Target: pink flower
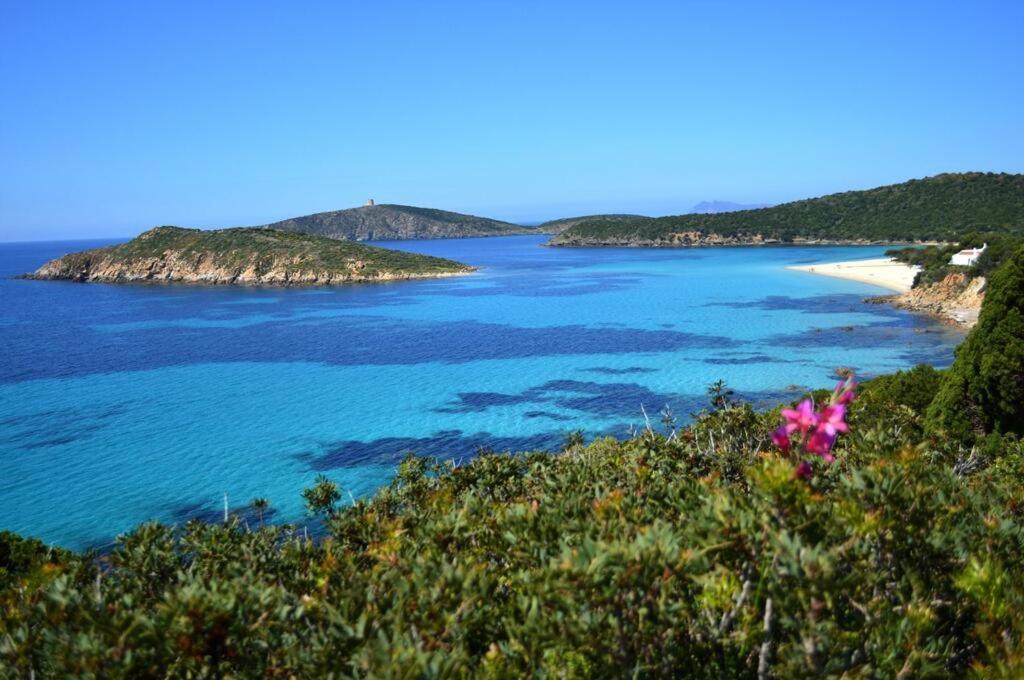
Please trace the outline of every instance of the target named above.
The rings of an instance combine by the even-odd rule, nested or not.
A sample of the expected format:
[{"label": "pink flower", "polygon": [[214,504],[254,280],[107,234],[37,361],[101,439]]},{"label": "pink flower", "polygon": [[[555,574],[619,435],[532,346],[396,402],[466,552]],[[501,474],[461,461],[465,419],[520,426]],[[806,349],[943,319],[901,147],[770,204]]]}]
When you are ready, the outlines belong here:
[{"label": "pink flower", "polygon": [[827,406],[821,411],[818,427],[818,431],[823,431],[834,438],[838,432],[848,432],[848,425],[844,422],[845,412],[845,406],[841,404]]},{"label": "pink flower", "polygon": [[[812,399],[802,400],[796,408],[782,409],[781,414],[785,421],[771,436],[772,441],[782,452],[796,457],[803,454],[812,454],[829,463],[834,462],[835,457],[831,452],[839,434],[849,432],[849,427],[845,420],[848,405],[854,400],[856,384],[852,377],[837,384],[829,403],[816,413]],[[807,460],[799,462],[794,471],[794,478],[808,480],[813,475],[813,468]],[[800,432],[794,441],[790,438],[794,432]]]},{"label": "pink flower", "polygon": [[792,432],[798,430],[804,435],[811,429],[817,426],[818,416],[814,413],[812,400],[806,399],[800,403],[796,409],[783,409],[780,414],[789,421],[785,426],[787,432]]},{"label": "pink flower", "polygon": [[773,443],[783,452],[788,452],[791,445],[789,434],[785,425],[782,425],[772,433],[771,438]]},{"label": "pink flower", "polygon": [[857,384],[854,380],[850,379],[848,381],[839,383],[836,387],[834,401],[840,405],[845,405],[851,403],[855,397],[855,391]]},{"label": "pink flower", "polygon": [[835,435],[830,435],[822,430],[818,430],[811,436],[806,445],[806,450],[820,457],[830,463],[834,461],[834,457],[830,452],[835,440]]}]

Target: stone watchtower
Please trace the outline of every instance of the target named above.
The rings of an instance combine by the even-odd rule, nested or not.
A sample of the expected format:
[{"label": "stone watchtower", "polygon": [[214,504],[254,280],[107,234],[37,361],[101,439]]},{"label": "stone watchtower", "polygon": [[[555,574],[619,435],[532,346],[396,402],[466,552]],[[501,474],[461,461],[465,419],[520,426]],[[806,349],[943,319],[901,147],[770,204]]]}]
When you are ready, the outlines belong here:
[{"label": "stone watchtower", "polygon": [[365,205],[368,207],[376,205],[375,204],[374,198],[373,200],[372,198],[368,200]]}]

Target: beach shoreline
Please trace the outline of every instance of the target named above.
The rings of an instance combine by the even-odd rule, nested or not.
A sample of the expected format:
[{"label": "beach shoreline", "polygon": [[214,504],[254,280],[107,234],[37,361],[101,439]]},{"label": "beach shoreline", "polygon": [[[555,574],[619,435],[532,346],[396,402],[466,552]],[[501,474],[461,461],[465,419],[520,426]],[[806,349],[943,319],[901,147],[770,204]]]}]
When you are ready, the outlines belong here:
[{"label": "beach shoreline", "polygon": [[788,265],[786,269],[871,284],[897,292],[904,293],[910,291],[919,268],[888,258],[871,259],[807,265]]}]

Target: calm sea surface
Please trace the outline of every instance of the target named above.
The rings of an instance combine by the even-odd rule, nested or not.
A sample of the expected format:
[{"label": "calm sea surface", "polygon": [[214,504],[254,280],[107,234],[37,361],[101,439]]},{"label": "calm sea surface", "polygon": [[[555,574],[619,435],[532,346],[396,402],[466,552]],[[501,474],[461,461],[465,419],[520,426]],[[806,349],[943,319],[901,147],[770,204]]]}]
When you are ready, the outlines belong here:
[{"label": "calm sea surface", "polygon": [[706,384],[720,378],[753,402],[778,402],[788,386],[829,386],[836,366],[849,366],[868,376],[925,362],[947,366],[960,335],[921,317],[861,302],[864,296],[884,292],[872,286],[784,270],[785,265],[879,256],[881,247],[797,247],[670,250],[544,248],[544,237],[520,237],[391,243],[390,247],[448,257],[481,267],[479,274],[455,279],[317,289],[196,288],[183,286],[82,284],[12,280],[51,258],[103,242],[0,244],[0,526],[75,548],[108,544],[114,535],[150,517],[173,522],[219,513],[225,492],[233,508],[257,496],[269,497],[280,521],[302,517],[300,490],[323,472],[356,497],[388,481],[397,461],[409,450],[459,460],[481,447],[510,450],[556,447],[570,430],[621,436],[667,404],[680,416],[700,409]]}]

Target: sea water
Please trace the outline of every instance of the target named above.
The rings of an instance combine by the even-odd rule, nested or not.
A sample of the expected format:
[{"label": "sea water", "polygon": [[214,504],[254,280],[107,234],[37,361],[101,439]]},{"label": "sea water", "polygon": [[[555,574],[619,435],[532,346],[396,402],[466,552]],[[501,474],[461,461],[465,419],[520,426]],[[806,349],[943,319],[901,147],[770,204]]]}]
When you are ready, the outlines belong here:
[{"label": "sea water", "polygon": [[86,284],[17,280],[12,277],[70,251],[101,245],[97,242],[0,244],[0,527],[74,548],[108,545],[115,535],[149,518],[180,523],[192,517],[217,518],[225,501],[237,509],[256,496],[270,499],[276,522],[302,518],[301,490],[322,473],[339,483],[346,499],[371,493],[390,479],[397,463],[408,451],[460,461],[483,449],[514,451],[558,448],[569,431],[624,437],[668,405],[682,422],[705,405],[707,384],[722,378],[740,396],[759,405],[793,399],[802,388],[831,386],[835,367],[851,367],[864,377],[926,362],[946,366],[961,335],[921,316],[862,301],[884,291],[874,286],[786,270],[787,265],[878,257],[882,247],[775,247],[675,249],[548,249],[542,236],[388,243],[379,245],[452,258],[480,268],[474,275],[447,279],[311,289]]}]

